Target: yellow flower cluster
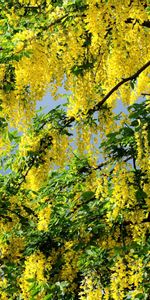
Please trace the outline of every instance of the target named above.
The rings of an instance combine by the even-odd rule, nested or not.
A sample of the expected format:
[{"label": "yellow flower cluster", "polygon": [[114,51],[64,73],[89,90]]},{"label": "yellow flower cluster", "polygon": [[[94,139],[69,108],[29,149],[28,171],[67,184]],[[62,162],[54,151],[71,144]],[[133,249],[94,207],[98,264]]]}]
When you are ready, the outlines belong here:
[{"label": "yellow flower cluster", "polygon": [[108,180],[107,175],[106,173],[104,177],[104,175],[103,173],[101,177],[97,179],[96,184],[97,186],[95,194],[96,198],[100,199],[100,201],[101,201],[105,200],[108,196]]},{"label": "yellow flower cluster", "polygon": [[0,292],[1,300],[9,300],[9,295],[4,291],[7,287],[7,279],[3,277],[3,276],[1,273],[0,280]]},{"label": "yellow flower cluster", "polygon": [[[83,300],[93,300],[97,299],[101,300],[104,293],[99,280],[97,278],[96,273],[95,275],[94,272],[90,276],[86,276],[83,281],[81,287],[80,285],[81,292],[79,294],[80,298],[78,299]],[[107,299],[106,296],[105,299]]]},{"label": "yellow flower cluster", "polygon": [[51,211],[51,207],[52,206],[48,205],[47,206],[39,211],[38,216],[39,221],[38,222],[37,227],[39,231],[48,231],[48,227],[50,219]]},{"label": "yellow flower cluster", "polygon": [[37,252],[33,254],[26,258],[25,264],[25,268],[23,273],[20,279],[19,280],[21,290],[21,294],[24,300],[29,299],[30,299],[30,292],[31,284],[28,280],[32,279],[36,281],[38,283],[45,283],[46,281],[45,274],[44,276],[45,268],[45,263],[46,265],[45,256],[39,251],[37,251]]},{"label": "yellow flower cluster", "polygon": [[2,82],[4,78],[5,74],[5,64],[1,64],[0,73],[0,82]]},{"label": "yellow flower cluster", "polygon": [[112,185],[113,187],[112,195],[110,199],[110,202],[113,206],[113,211],[108,213],[108,219],[110,220],[115,219],[118,217],[119,213],[121,213],[124,208],[129,208],[134,207],[135,204],[137,200],[136,199],[136,191],[133,185],[134,179],[134,175],[131,171],[130,174],[127,170],[127,165],[123,163],[117,163],[115,167],[113,173]]},{"label": "yellow flower cluster", "polygon": [[142,291],[141,285],[143,278],[143,263],[141,258],[138,258],[138,256],[130,251],[130,253],[123,258],[122,257],[118,257],[115,264],[112,269],[113,273],[111,276],[111,286],[110,284],[111,295],[112,299],[117,300],[123,300],[126,295],[126,290],[129,289],[130,291],[128,295],[129,297],[129,295],[133,298],[131,299],[136,299],[136,295],[139,293],[142,293],[143,289]]},{"label": "yellow flower cluster", "polygon": [[[147,129],[148,125],[147,122],[143,127],[141,131],[137,132],[135,132],[135,138],[137,146],[137,158],[136,162],[137,164],[141,169],[143,173],[144,174],[142,179],[141,186],[146,194],[147,194],[147,198],[146,201],[149,208],[150,208],[149,187],[150,189],[150,171],[149,148],[149,142],[148,133]],[[140,123],[140,120],[139,121]]]},{"label": "yellow flower cluster", "polygon": [[[64,262],[60,275],[61,280],[67,281],[71,284],[73,282],[77,275],[78,267],[77,269],[78,254],[72,249],[73,243],[70,241],[65,243],[64,249],[62,249],[63,253],[63,258]],[[73,286],[74,288],[74,285]]]}]

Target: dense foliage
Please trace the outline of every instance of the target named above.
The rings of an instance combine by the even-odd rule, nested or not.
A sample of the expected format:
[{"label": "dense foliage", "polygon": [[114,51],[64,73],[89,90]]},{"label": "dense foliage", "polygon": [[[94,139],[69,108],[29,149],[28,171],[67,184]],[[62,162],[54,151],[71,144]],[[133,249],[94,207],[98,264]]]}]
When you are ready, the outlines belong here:
[{"label": "dense foliage", "polygon": [[[150,78],[149,73],[150,57],[150,10],[149,1],[131,0],[127,1],[107,0],[50,0],[10,0],[6,1],[0,0],[0,33],[1,37],[0,54],[0,163],[1,167],[0,180],[0,296],[2,300],[106,300],[149,299],[150,287],[149,279],[150,255],[150,206],[149,191],[150,169],[149,164],[150,128]],[[36,104],[49,91],[51,95],[48,112],[36,111]],[[115,106],[122,102],[128,113],[115,114]],[[57,99],[62,99],[62,104],[57,105]]]}]

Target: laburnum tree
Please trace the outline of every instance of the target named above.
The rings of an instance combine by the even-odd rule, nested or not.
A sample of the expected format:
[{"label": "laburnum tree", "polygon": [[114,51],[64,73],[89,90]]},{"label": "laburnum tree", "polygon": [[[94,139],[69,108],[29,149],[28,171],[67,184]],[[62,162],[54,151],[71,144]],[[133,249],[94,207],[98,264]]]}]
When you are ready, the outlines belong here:
[{"label": "laburnum tree", "polygon": [[[150,2],[146,0],[9,0],[0,0],[0,163],[1,167],[0,180],[0,299],[5,300],[110,300],[149,299],[150,291],[150,258],[150,204],[149,193],[150,167],[149,163],[150,127]],[[51,95],[48,111],[36,111],[36,104],[48,91]],[[115,107],[121,102],[127,112],[115,113]]]}]

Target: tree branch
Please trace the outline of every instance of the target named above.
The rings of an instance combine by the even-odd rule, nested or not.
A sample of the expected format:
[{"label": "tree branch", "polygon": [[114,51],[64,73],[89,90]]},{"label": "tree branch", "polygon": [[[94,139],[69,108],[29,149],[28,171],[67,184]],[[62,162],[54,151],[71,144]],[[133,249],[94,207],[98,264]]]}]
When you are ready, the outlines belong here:
[{"label": "tree branch", "polygon": [[89,110],[87,114],[90,115],[99,110],[101,107],[106,101],[114,92],[118,90],[118,88],[124,84],[125,83],[132,80],[136,79],[144,70],[150,66],[150,61],[147,62],[147,63],[140,68],[137,72],[130,76],[126,78],[124,78],[118,83],[106,94],[102,100],[91,109]]},{"label": "tree branch", "polygon": [[145,27],[150,28],[150,20],[146,20],[142,22],[144,23],[139,23],[139,21],[137,18],[136,20],[131,18],[129,18],[124,22],[127,24],[131,24],[134,22],[132,21],[138,22],[140,26],[144,26]]}]

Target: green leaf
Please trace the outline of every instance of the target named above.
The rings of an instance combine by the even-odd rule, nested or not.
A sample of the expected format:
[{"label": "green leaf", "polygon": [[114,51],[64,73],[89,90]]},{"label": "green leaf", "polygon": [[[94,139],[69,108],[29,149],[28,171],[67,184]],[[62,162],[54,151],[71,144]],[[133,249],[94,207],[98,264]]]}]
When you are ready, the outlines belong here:
[{"label": "green leaf", "polygon": [[31,282],[35,282],[35,278],[30,278],[26,279],[26,281]]},{"label": "green leaf", "polygon": [[46,295],[43,299],[44,300],[51,300],[53,296],[52,292],[51,294]]},{"label": "green leaf", "polygon": [[143,299],[144,300],[145,298],[145,294],[141,293],[140,293],[135,296],[135,300],[138,299],[142,300]]},{"label": "green leaf", "polygon": [[134,80],[130,80],[130,85],[133,90],[135,88],[136,80],[136,79],[132,79]]},{"label": "green leaf", "polygon": [[31,291],[31,296],[33,297],[37,295],[41,290],[41,286],[37,286],[34,288],[33,289],[32,293]]},{"label": "green leaf", "polygon": [[91,191],[87,191],[83,193],[82,192],[81,198],[86,201],[91,200],[95,195],[95,193]]}]

